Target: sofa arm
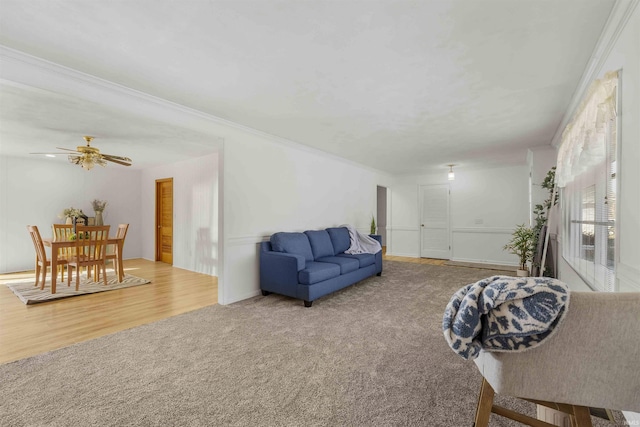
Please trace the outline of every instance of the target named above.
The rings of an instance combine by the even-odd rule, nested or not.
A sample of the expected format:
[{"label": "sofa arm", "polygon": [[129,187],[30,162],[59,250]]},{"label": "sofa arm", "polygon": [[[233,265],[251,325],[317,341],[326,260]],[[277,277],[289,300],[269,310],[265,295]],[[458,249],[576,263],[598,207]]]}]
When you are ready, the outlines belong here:
[{"label": "sofa arm", "polygon": [[298,272],[304,268],[306,263],[304,256],[295,254],[268,251],[260,253],[260,285],[261,289],[295,297],[298,283]]},{"label": "sofa arm", "polygon": [[[379,252],[375,254],[376,266],[376,273],[379,277],[380,276],[382,272],[382,251],[379,251]],[[379,242],[382,247],[382,236],[377,234],[369,234],[369,236]]]}]

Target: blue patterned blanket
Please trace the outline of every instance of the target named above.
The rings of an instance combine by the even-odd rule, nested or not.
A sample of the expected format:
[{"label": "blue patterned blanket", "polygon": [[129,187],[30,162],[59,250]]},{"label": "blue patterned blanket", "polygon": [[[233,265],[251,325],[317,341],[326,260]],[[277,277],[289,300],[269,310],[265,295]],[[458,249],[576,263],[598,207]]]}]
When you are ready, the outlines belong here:
[{"label": "blue patterned blanket", "polygon": [[476,359],[481,349],[488,351],[523,351],[538,345],[546,338],[551,335],[568,308],[569,300],[569,292],[566,284],[555,279],[540,277],[525,277],[493,276],[463,287],[455,293],[446,307],[442,325],[445,338],[452,349],[465,359]]}]

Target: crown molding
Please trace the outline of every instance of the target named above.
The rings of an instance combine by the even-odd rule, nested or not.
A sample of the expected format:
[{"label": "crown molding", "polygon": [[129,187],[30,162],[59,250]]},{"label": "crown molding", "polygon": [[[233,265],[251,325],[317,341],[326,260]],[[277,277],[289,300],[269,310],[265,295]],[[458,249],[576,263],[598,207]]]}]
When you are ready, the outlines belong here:
[{"label": "crown molding", "polygon": [[7,84],[56,93],[79,98],[120,109],[136,115],[142,115],[146,117],[203,132],[226,142],[233,139],[232,135],[233,131],[247,133],[286,147],[310,153],[387,177],[393,177],[390,173],[281,137],[274,135],[225,119],[158,97],[40,58],[25,53],[0,44],[0,81]]},{"label": "crown molding", "polygon": [[574,113],[592,82],[598,78],[604,65],[624,28],[625,28],[632,14],[640,2],[640,0],[617,0],[614,5],[605,25],[601,33],[595,48],[578,84],[571,101],[551,141],[551,145],[558,149],[561,142],[562,133],[567,125],[573,117]]}]

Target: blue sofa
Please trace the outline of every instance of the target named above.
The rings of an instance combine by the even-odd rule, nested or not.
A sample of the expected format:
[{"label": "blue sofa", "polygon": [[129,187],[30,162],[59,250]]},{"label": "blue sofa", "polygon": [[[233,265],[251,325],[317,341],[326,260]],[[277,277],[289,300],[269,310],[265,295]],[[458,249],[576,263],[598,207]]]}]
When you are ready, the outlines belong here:
[{"label": "blue sofa", "polygon": [[[344,254],[350,246],[350,239],[348,229],[343,227],[303,232],[279,232],[272,235],[269,242],[262,242],[260,248],[260,287],[264,296],[275,293],[303,300],[305,307],[311,307],[314,300],[351,285],[375,274],[380,276],[382,272],[382,250],[375,254]],[[381,243],[381,235],[370,235],[375,239]]]}]

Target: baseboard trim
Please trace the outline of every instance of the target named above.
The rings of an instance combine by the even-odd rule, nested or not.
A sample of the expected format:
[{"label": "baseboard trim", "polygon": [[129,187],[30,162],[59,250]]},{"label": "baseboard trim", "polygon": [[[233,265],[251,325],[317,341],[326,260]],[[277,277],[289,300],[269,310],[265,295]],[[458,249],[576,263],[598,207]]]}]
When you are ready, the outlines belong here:
[{"label": "baseboard trim", "polygon": [[461,262],[465,262],[479,264],[496,265],[500,265],[512,267],[518,267],[519,264],[506,261],[502,260],[484,260],[472,259],[453,257],[451,261]]}]

